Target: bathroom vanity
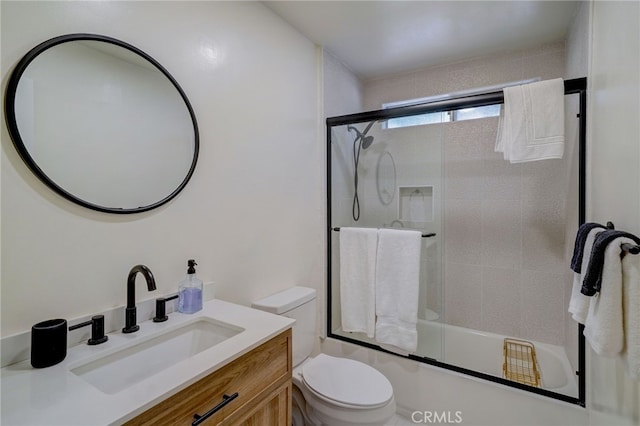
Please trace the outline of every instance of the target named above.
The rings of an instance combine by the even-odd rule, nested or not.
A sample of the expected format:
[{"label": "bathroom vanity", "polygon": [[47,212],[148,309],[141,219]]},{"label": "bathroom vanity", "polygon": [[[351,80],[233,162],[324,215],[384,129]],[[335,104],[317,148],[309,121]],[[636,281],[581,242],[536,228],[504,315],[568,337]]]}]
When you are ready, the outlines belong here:
[{"label": "bathroom vanity", "polygon": [[92,347],[84,343],[69,348],[65,361],[51,367],[39,369],[32,368],[28,359],[1,369],[2,398],[1,423],[9,425],[189,425],[193,424],[214,425],[256,424],[289,425],[291,417],[291,327],[294,320],[215,299],[205,303],[202,310],[195,314],[170,313],[168,322],[142,321],[138,332],[129,334],[118,331],[109,333],[109,342]]},{"label": "bathroom vanity", "polygon": [[220,407],[205,420],[206,424],[215,425],[252,424],[261,425],[286,426],[290,424],[291,376],[292,369],[291,354],[291,330],[289,329],[246,354],[162,402],[126,423],[127,426],[140,425],[191,425],[195,412],[202,416],[215,406]]}]

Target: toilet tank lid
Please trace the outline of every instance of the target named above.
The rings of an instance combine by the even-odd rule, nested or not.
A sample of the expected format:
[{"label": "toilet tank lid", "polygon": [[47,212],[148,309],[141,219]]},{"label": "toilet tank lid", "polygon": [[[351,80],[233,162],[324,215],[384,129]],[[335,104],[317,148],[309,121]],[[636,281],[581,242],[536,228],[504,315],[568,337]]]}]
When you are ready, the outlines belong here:
[{"label": "toilet tank lid", "polygon": [[316,297],[316,290],[311,288],[296,286],[259,300],[252,303],[252,307],[261,310],[276,314],[282,314],[300,306],[303,304],[312,300]]}]

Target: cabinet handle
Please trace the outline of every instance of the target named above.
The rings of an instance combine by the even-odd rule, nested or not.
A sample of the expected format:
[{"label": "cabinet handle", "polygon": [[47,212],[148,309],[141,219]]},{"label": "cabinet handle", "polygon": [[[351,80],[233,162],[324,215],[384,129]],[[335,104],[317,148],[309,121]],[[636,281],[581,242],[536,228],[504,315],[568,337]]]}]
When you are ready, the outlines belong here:
[{"label": "cabinet handle", "polygon": [[192,426],[197,426],[203,422],[212,415],[221,409],[233,400],[239,396],[238,392],[234,392],[231,396],[224,394],[223,396],[223,400],[206,413],[202,415],[195,414],[193,415],[194,421],[192,422]]}]

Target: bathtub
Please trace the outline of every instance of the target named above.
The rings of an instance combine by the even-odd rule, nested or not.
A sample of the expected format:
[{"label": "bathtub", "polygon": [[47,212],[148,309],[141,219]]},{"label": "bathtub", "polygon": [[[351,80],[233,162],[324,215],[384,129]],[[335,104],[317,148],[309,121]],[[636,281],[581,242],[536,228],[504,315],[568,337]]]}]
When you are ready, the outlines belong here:
[{"label": "bathtub", "polygon": [[[445,362],[445,363],[488,374],[494,376],[502,377],[503,353],[503,339],[507,336],[424,320],[418,320],[417,328],[418,332],[418,345],[417,354]],[[561,394],[577,397],[578,392],[577,378],[562,347],[558,346],[529,340],[535,347],[541,376],[542,388]]]},{"label": "bathtub", "polygon": [[[335,329],[332,335],[348,337],[350,341],[339,340],[331,336],[321,339],[320,351],[329,355],[357,360],[372,366],[385,375],[392,383],[398,414],[408,419],[424,413],[441,415],[451,414],[454,421],[456,413],[461,415],[463,425],[490,426],[510,426],[517,424],[556,426],[578,426],[588,424],[588,411],[577,404],[556,399],[442,368],[353,343],[355,339],[374,344],[373,340],[360,333],[346,333]],[[432,355],[445,346],[451,359],[443,359],[441,352],[432,358],[452,365],[454,362],[467,369],[474,368],[497,377],[502,377],[502,343],[504,336],[457,327],[423,321],[419,324],[420,334],[420,345],[429,345]],[[575,379],[561,347],[534,342],[546,387],[550,391],[572,396],[577,393]]]},{"label": "bathtub", "polygon": [[[503,377],[502,367],[504,359],[503,354],[503,341],[505,337],[519,338],[515,336],[508,336],[451,325],[438,322],[419,319],[417,324],[418,338],[418,347],[415,354],[421,357],[426,357],[452,365],[498,377]],[[577,398],[578,394],[577,377],[568,360],[563,347],[529,340],[534,344],[541,376],[542,388],[557,393]],[[374,345],[378,345],[374,339],[368,338],[362,333],[345,333],[337,329],[334,333]]]}]

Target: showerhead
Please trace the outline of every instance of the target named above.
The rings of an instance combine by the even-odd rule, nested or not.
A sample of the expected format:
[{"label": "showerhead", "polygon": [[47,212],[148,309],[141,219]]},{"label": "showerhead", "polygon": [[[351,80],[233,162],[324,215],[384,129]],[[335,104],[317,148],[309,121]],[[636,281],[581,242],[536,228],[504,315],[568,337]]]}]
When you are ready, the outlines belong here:
[{"label": "showerhead", "polygon": [[374,137],[372,136],[366,136],[362,138],[362,149],[365,150],[371,146],[374,140]]}]

